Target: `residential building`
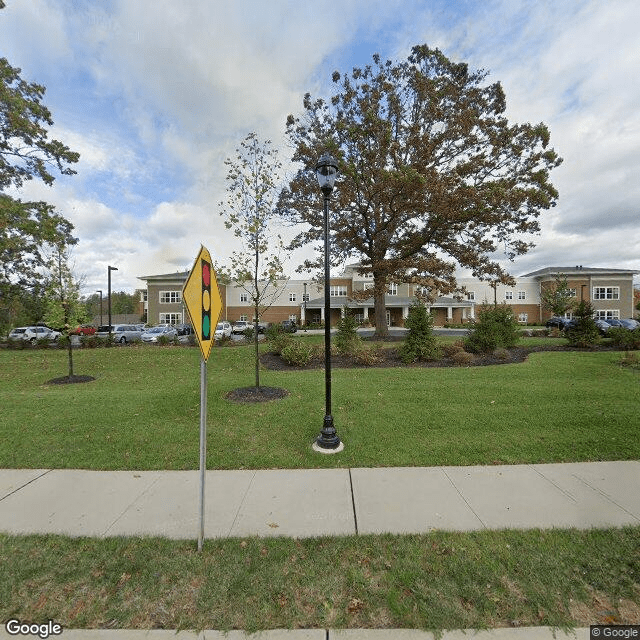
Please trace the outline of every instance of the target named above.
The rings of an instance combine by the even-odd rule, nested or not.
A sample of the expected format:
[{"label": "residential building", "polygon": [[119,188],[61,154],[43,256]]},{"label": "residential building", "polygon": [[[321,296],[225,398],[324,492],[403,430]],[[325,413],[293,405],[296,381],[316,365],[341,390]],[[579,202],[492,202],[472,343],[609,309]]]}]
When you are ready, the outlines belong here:
[{"label": "residential building", "polygon": [[[600,318],[633,318],[633,276],[640,272],[631,270],[579,267],[547,267],[518,277],[514,286],[496,285],[473,278],[457,278],[461,292],[457,295],[438,296],[428,306],[433,315],[435,326],[468,323],[476,318],[478,308],[484,304],[510,304],[520,324],[542,324],[552,313],[542,308],[541,291],[554,284],[557,273],[566,276],[571,290],[577,300],[590,300]],[[268,323],[279,323],[283,320],[293,319],[300,324],[325,323],[324,286],[312,280],[280,280],[267,290],[267,296],[274,301],[259,320]],[[150,324],[179,324],[188,320],[182,299],[182,289],[189,272],[178,272],[171,274],[144,276],[139,278],[146,282],[146,301],[147,319]],[[343,273],[330,279],[331,325],[335,325],[346,309],[362,323],[373,322],[374,310],[373,297],[361,301],[362,295],[353,295],[373,287],[372,274],[362,273],[358,264],[346,266]],[[399,282],[389,284],[385,298],[387,322],[389,326],[403,326],[410,307],[415,301],[419,285]],[[235,282],[227,285],[218,285],[223,303],[221,318],[232,322],[238,320],[253,321],[253,308],[249,293]]]}]

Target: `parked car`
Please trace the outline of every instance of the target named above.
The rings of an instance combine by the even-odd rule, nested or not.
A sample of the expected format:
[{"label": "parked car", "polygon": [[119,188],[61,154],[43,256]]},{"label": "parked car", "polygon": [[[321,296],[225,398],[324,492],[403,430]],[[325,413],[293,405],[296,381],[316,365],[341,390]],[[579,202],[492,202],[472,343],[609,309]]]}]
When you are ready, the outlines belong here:
[{"label": "parked car", "polygon": [[178,335],[181,336],[186,335],[190,335],[194,333],[194,331],[191,325],[189,324],[179,324],[175,326]]},{"label": "parked car", "polygon": [[22,339],[34,343],[38,340],[43,339],[47,339],[51,341],[55,341],[60,337],[61,333],[45,326],[29,326],[27,327],[21,327],[13,329],[9,334],[9,339]]},{"label": "parked car", "polygon": [[232,334],[232,327],[230,323],[226,321],[218,323],[215,330],[214,335],[214,340],[220,340],[225,337],[229,338]]},{"label": "parked car", "polygon": [[71,335],[94,335],[96,332],[96,328],[91,325],[82,325],[68,332]]},{"label": "parked car", "polygon": [[232,326],[232,333],[235,334],[242,334],[246,329],[250,327],[249,322],[240,320],[235,322]]},{"label": "parked car", "polygon": [[297,332],[297,326],[294,320],[285,320],[281,322],[282,329],[286,332],[293,332],[293,333]]},{"label": "parked car", "polygon": [[621,327],[626,328],[622,321],[616,318],[606,318],[605,320],[610,326],[615,327]]},{"label": "parked car", "polygon": [[[142,332],[136,325],[122,324],[117,324],[111,326],[111,334],[114,341],[122,344],[141,340]],[[99,327],[95,334],[99,337],[107,337],[109,334],[109,325],[104,325]]]},{"label": "parked car", "polygon": [[599,319],[595,319],[595,323],[598,328],[600,335],[605,336],[611,327],[608,323],[603,320]]},{"label": "parked car", "polygon": [[628,329],[633,330],[640,326],[640,323],[633,319],[620,319],[620,321],[624,327]]},{"label": "parked car", "polygon": [[565,317],[557,316],[553,316],[546,321],[545,326],[549,328],[553,328],[564,329],[567,324],[569,323],[570,319]]},{"label": "parked car", "polygon": [[147,329],[143,334],[142,332],[141,340],[144,342],[157,342],[161,336],[165,336],[167,339],[172,340],[177,337],[178,333],[175,327],[166,325],[168,326],[158,326]]}]

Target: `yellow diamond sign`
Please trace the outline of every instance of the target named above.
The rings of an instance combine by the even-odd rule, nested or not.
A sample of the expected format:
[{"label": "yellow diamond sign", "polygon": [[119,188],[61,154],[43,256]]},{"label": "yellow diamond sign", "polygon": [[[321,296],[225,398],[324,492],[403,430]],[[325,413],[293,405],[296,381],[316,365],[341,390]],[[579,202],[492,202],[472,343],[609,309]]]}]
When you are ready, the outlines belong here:
[{"label": "yellow diamond sign", "polygon": [[202,246],[183,288],[183,300],[189,316],[202,353],[203,360],[207,362],[214,340],[214,333],[222,308],[222,302],[209,251]]}]

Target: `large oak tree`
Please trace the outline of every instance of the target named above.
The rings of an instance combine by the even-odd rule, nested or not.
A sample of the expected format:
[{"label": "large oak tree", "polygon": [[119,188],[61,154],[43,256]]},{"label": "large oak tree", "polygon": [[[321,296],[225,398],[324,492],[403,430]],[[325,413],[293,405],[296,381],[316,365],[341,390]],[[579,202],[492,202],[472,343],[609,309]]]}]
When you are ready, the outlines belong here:
[{"label": "large oak tree", "polygon": [[[500,83],[486,84],[487,72],[470,70],[465,63],[454,63],[438,50],[416,45],[406,61],[395,63],[373,56],[373,64],[345,75],[333,73],[336,91],[330,101],[305,95],[303,115],[287,117],[287,134],[294,147],[293,160],[301,166],[280,198],[280,213],[291,222],[308,225],[292,242],[292,249],[323,239],[323,207],[313,170],[320,155],[327,150],[337,158],[340,173],[331,203],[332,257],[334,264],[356,258],[364,271],[373,273],[376,332],[386,333],[385,293],[390,282],[407,280],[421,285],[434,296],[456,291],[455,269],[469,268],[476,277],[508,283],[513,279],[496,260],[495,253],[500,247],[510,260],[531,248],[530,235],[539,232],[539,214],[556,204],[558,193],[549,180],[549,172],[562,161],[549,145],[550,133],[544,124],[510,124],[505,116],[505,96]],[[321,258],[304,264],[307,269],[321,264]]]},{"label": "large oak tree", "polygon": [[[76,242],[72,235],[73,225],[46,202],[24,202],[15,196],[26,181],[36,178],[50,186],[54,180],[54,171],[67,176],[76,172],[70,166],[79,160],[79,155],[61,142],[49,137],[49,129],[53,124],[51,113],[42,102],[46,90],[43,86],[22,80],[19,69],[13,68],[5,58],[0,58],[0,307],[5,313],[11,298],[36,285],[41,276],[37,270],[46,263],[41,250],[46,246],[66,246]],[[0,1],[0,10],[5,6]]]}]

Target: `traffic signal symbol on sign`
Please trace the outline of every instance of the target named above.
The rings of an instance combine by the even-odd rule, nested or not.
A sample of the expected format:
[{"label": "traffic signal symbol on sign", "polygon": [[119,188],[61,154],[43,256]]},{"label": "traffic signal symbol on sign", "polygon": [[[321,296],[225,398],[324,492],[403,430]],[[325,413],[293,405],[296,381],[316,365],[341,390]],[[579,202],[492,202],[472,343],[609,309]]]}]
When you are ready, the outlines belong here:
[{"label": "traffic signal symbol on sign", "polygon": [[201,259],[202,287],[202,340],[211,340],[211,279],[210,264]]},{"label": "traffic signal symbol on sign", "polygon": [[203,359],[207,360],[213,344],[213,330],[217,323],[222,310],[222,301],[213,269],[210,255],[206,248],[202,246],[183,288],[183,300],[201,350]]}]

